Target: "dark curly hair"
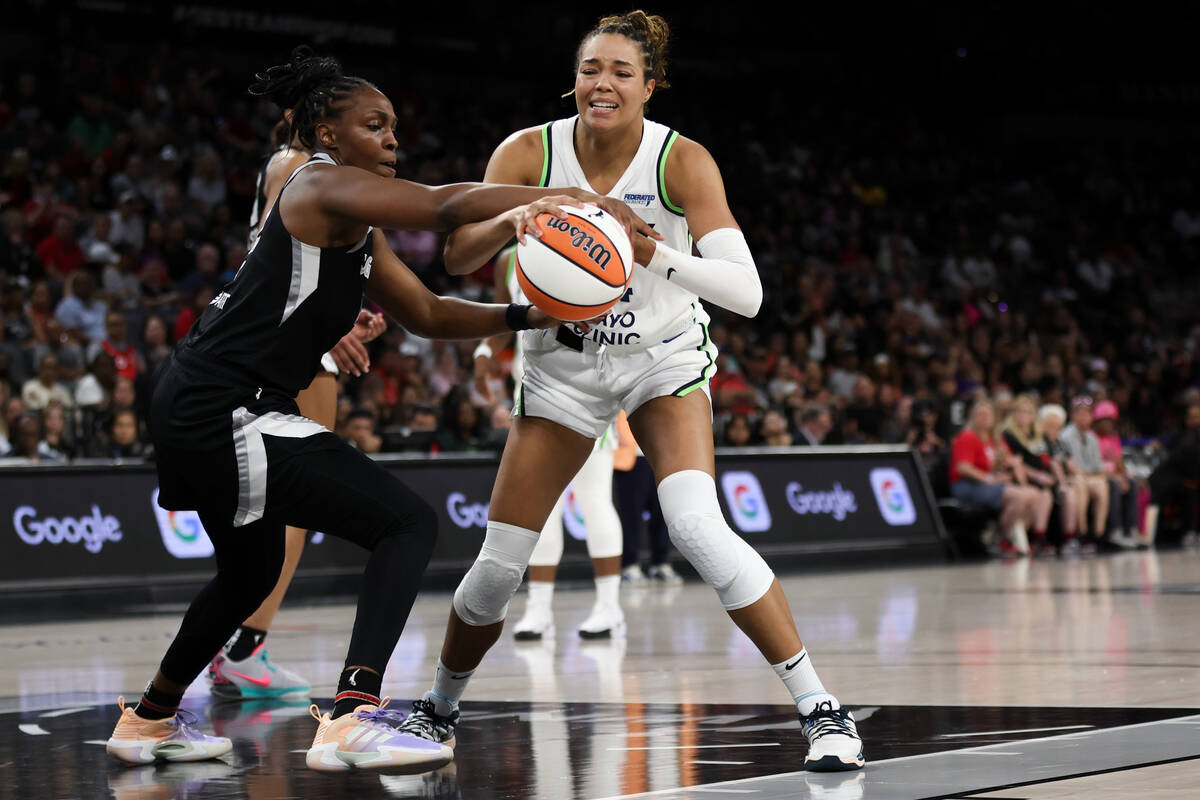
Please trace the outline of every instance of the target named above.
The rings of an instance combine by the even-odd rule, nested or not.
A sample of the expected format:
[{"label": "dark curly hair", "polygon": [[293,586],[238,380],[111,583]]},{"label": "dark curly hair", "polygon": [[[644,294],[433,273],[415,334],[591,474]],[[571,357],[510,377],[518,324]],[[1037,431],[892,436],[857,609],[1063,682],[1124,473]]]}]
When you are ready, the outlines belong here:
[{"label": "dark curly hair", "polygon": [[346,106],[346,101],[353,92],[364,87],[378,89],[363,78],[345,75],[339,60],[328,56],[315,56],[309,46],[299,46],[293,50],[287,63],[276,65],[256,74],[256,81],[247,88],[251,94],[266,97],[282,109],[292,109],[292,114],[286,141],[297,139],[307,149],[314,150],[316,146],[315,129],[319,122],[338,118]]},{"label": "dark curly hair", "polygon": [[641,49],[644,62],[644,81],[655,80],[657,89],[664,89],[670,86],[666,76],[668,46],[670,37],[669,25],[663,17],[656,15],[649,15],[639,9],[622,14],[603,17],[582,38],[576,53],[575,68],[578,71],[584,47],[593,37],[604,34],[619,34],[638,44]]}]

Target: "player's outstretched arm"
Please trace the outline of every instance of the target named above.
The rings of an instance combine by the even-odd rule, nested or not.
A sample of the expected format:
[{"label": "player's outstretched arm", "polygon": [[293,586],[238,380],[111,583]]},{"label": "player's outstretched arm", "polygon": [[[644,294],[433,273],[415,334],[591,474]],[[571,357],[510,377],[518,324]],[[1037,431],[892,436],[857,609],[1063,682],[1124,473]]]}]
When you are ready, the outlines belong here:
[{"label": "player's outstretched arm", "polygon": [[[382,236],[374,236],[373,263],[366,295],[409,331],[424,338],[448,340],[482,338],[514,330],[507,321],[507,305],[478,303],[437,295],[429,291],[420,280],[391,250]],[[530,307],[525,322],[530,328],[549,328],[559,323],[538,309]]]}]

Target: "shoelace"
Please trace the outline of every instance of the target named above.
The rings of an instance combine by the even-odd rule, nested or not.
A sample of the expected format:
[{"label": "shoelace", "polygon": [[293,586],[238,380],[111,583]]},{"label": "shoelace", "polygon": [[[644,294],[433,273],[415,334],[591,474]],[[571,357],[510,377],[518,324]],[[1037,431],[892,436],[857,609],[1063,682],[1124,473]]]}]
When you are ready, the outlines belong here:
[{"label": "shoelace", "polygon": [[448,733],[454,717],[441,717],[435,713],[432,701],[421,699],[413,701],[413,712],[399,726],[399,731],[434,741],[441,741],[444,733]]},{"label": "shoelace", "polygon": [[833,710],[831,702],[827,701],[818,704],[812,713],[806,717],[807,735],[811,742],[826,735],[833,734],[849,736],[853,738],[858,738],[855,726],[844,709]]},{"label": "shoelace", "polygon": [[180,737],[192,740],[205,739],[206,735],[199,731],[195,726],[199,721],[198,716],[192,712],[182,709],[178,709],[174,718],[167,724],[176,729]]}]

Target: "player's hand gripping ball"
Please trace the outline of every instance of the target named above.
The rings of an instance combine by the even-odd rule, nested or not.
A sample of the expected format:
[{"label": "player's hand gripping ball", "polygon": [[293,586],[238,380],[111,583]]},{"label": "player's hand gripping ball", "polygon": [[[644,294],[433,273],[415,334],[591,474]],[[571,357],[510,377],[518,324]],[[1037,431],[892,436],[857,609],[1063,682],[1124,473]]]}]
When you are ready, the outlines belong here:
[{"label": "player's hand gripping ball", "polygon": [[571,322],[593,319],[602,315],[624,295],[632,276],[633,265],[632,246],[623,226],[601,208],[590,205],[579,207],[562,205],[556,213],[544,212],[535,217],[542,236],[524,236],[525,241],[517,246],[516,273],[520,287],[531,303],[552,317]]}]

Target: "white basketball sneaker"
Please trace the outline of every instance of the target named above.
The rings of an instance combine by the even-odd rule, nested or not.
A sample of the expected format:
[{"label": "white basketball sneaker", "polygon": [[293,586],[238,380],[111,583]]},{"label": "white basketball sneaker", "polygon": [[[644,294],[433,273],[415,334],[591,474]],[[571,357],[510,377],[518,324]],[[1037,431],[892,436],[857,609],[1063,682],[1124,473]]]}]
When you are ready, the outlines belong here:
[{"label": "white basketball sneaker", "polygon": [[610,603],[602,603],[597,601],[586,620],[579,626],[579,635],[585,639],[609,638],[624,635],[626,627],[623,611],[619,605]]},{"label": "white basketball sneaker", "polygon": [[862,741],[858,734],[851,712],[842,708],[833,695],[823,694],[811,700],[801,699],[798,709],[802,728],[809,742],[809,749],[805,759],[805,769],[813,772],[844,771],[861,769],[865,762]]},{"label": "white basketball sneaker", "polygon": [[544,638],[551,638],[555,636],[555,627],[551,607],[547,604],[531,602],[527,602],[525,612],[514,628],[514,638],[519,641],[540,640]]}]

